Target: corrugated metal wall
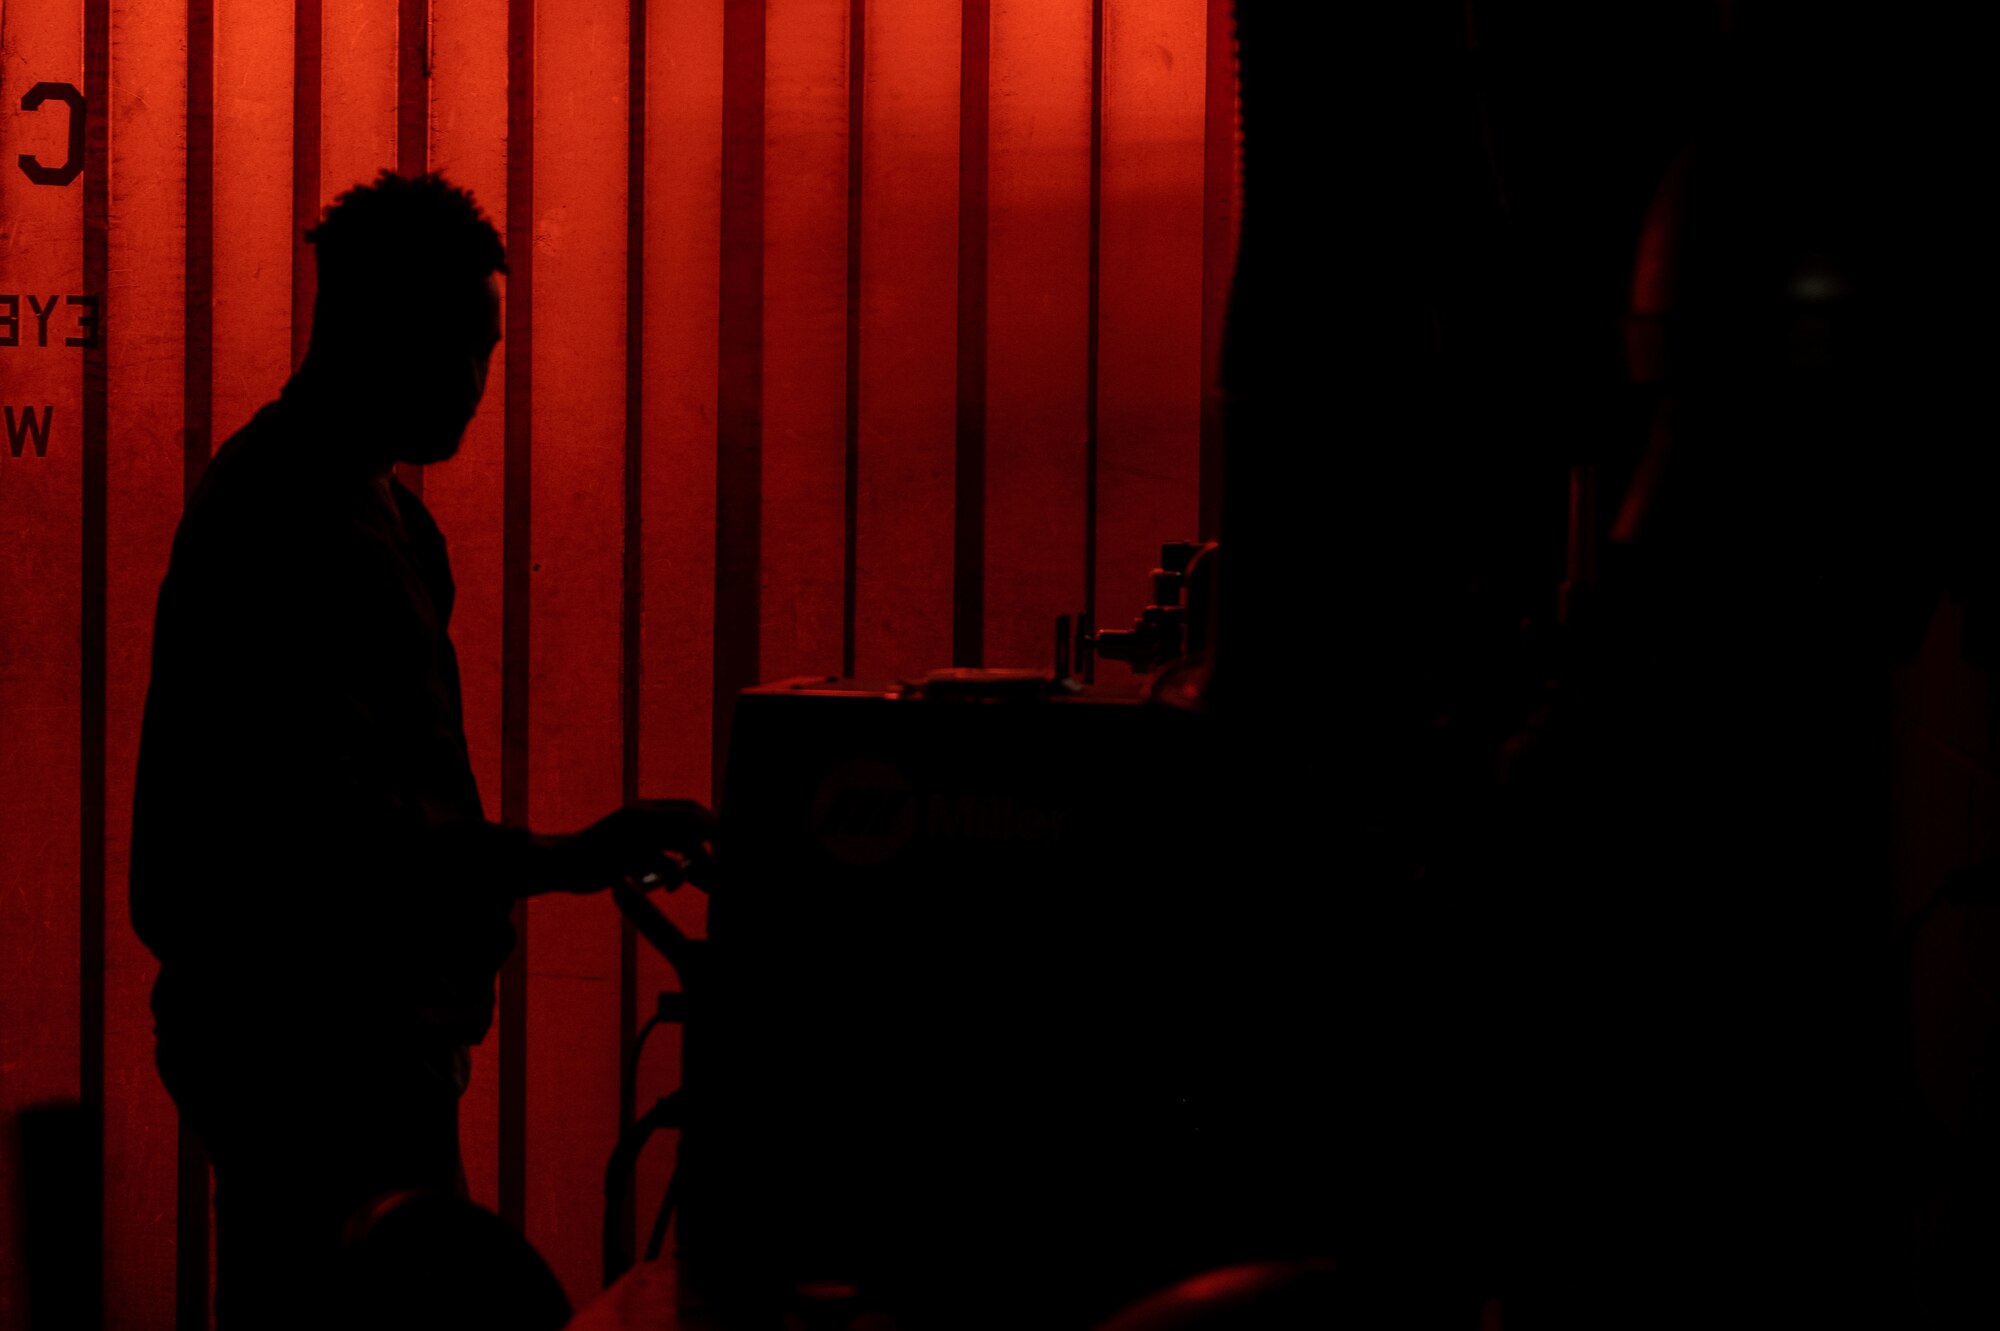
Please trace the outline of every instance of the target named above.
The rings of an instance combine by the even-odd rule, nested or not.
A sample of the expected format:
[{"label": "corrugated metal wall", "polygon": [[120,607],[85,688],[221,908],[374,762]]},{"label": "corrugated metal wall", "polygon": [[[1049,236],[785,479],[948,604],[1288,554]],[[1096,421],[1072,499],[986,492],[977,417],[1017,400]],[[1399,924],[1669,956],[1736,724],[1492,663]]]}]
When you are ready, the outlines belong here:
[{"label": "corrugated metal wall", "polygon": [[[708,796],[728,697],[756,680],[809,672],[887,676],[949,663],[1042,663],[1055,614],[1091,607],[1111,622],[1137,612],[1156,541],[1212,525],[1218,456],[1211,383],[1231,229],[1232,100],[1225,5],[1213,0],[610,0],[185,0],[0,0],[0,659],[0,1111],[60,1098],[103,1111],[107,1324],[132,1331],[198,1323],[207,1293],[205,1178],[151,1069],[150,960],[124,918],[127,818],[155,592],[183,496],[214,447],[275,392],[303,349],[313,285],[302,229],[336,193],[385,166],[439,169],[473,190],[506,234],[511,264],[501,366],[459,458],[412,477],[452,542],[469,737],[489,807],[550,830],[579,826],[631,794]],[[600,1179],[617,1128],[619,1051],[663,976],[601,898],[534,901],[463,1114],[474,1195],[521,1221],[579,1301],[595,1289]],[[24,1325],[12,1198],[0,1211],[0,1328]],[[674,1055],[652,1050],[640,1103],[666,1088]],[[655,1146],[641,1196],[658,1196],[669,1150]]]}]

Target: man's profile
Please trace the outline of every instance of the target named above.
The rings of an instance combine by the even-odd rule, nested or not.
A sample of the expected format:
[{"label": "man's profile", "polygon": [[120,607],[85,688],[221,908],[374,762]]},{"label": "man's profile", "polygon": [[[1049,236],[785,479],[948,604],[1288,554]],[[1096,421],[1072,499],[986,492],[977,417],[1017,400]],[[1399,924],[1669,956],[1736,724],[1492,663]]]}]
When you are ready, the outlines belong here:
[{"label": "man's profile", "polygon": [[130,886],[133,924],[162,964],[153,999],[161,1076],[215,1165],[219,1327],[303,1326],[348,1215],[384,1194],[415,1189],[462,1194],[456,1112],[474,1046],[491,1026],[496,971],[515,941],[508,917],[514,901],[540,891],[589,891],[702,856],[707,815],[685,803],[634,805],[573,836],[543,836],[487,821],[468,759],[449,624],[454,592],[444,540],[420,498],[393,478],[394,463],[439,463],[454,454],[480,400],[500,329],[497,275],[506,271],[501,239],[469,196],[433,174],[413,179],[388,174],[342,195],[311,233],[319,274],[309,354],[280,395],[219,449],[184,512],[159,600],[136,790]]}]

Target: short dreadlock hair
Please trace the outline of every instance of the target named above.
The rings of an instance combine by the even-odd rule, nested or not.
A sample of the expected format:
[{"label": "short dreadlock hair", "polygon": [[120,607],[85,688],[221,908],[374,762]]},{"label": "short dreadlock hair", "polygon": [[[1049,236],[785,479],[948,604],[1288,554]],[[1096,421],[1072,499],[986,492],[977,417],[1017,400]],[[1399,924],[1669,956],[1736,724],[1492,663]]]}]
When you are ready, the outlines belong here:
[{"label": "short dreadlock hair", "polygon": [[315,248],[321,306],[390,291],[421,294],[462,282],[480,282],[491,274],[507,272],[502,239],[470,193],[433,172],[410,178],[385,169],[374,180],[343,192],[304,237]]}]

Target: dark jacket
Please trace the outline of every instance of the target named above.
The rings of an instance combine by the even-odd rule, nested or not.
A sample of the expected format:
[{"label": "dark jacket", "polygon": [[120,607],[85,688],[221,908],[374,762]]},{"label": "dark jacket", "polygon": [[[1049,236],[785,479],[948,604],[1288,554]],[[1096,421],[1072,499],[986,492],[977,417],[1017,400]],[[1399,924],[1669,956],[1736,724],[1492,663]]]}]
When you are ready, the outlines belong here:
[{"label": "dark jacket", "polygon": [[443,538],[420,499],[399,483],[371,479],[290,388],[220,448],[183,515],[160,596],[136,787],[130,885],[135,930],[163,964],[153,1003],[161,1030],[373,1034],[476,1043],[490,1026],[495,972],[514,942],[507,877],[527,834],[485,823],[464,737],[456,657],[447,632],[454,592]]}]

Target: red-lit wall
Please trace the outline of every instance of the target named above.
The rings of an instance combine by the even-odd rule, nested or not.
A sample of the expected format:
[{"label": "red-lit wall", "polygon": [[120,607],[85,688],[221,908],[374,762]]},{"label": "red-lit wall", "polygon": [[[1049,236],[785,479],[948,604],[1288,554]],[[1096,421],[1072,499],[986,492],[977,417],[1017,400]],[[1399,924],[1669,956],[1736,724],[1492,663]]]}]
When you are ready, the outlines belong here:
[{"label": "red-lit wall", "polygon": [[[334,194],[385,166],[438,168],[472,189],[505,232],[512,265],[503,359],[459,458],[413,477],[452,543],[468,731],[489,809],[554,831],[580,825],[631,794],[709,796],[716,725],[734,688],[799,672],[891,675],[956,663],[1042,664],[1056,614],[1092,607],[1109,623],[1137,612],[1157,541],[1213,527],[1219,458],[1210,381],[1231,230],[1232,104],[1225,5],[1212,0],[550,0],[4,0],[0,51],[0,478],[0,1111],[61,1098],[103,1109],[107,1325],[168,1328],[205,1290],[205,1199],[150,1061],[150,958],[129,930],[123,898],[128,812],[153,600],[184,494],[211,450],[277,390],[303,347],[313,280],[301,229]],[[463,1111],[473,1194],[520,1220],[579,1301],[595,1290],[601,1177],[617,1126],[620,1045],[666,979],[601,898],[534,901]],[[24,1324],[12,1196],[0,1208],[0,1329]],[[23,97],[45,82],[84,94],[82,170],[67,182],[69,104]],[[672,1046],[653,1046],[640,1104],[671,1083]],[[671,1148],[654,1145],[640,1196],[658,1197]]]}]

